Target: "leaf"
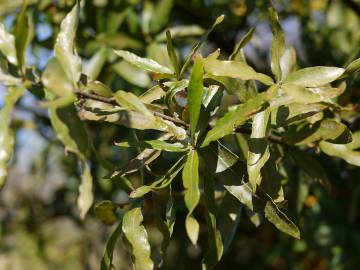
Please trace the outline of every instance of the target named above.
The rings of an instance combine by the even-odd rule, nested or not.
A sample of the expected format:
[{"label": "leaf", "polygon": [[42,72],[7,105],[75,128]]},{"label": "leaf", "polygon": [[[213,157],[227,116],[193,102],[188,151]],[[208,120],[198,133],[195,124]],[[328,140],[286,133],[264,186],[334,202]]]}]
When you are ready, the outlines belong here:
[{"label": "leaf", "polygon": [[140,207],[135,207],[124,214],[122,226],[122,230],[127,243],[129,247],[132,259],[133,265],[135,270],[151,270],[154,268],[154,264],[150,257],[151,253],[150,245],[148,240],[148,236],[144,226],[142,224],[143,220],[143,216]]},{"label": "leaf", "polygon": [[114,97],[117,103],[124,108],[130,110],[141,113],[142,114],[152,121],[153,121],[154,117],[154,116],[151,111],[148,110],[146,106],[142,103],[140,99],[132,93],[131,92],[127,92],[120,90],[118,90],[114,95]]},{"label": "leaf", "polygon": [[319,66],[311,67],[298,70],[293,72],[289,74],[289,76],[285,79],[284,84],[293,84],[305,87],[317,87],[322,86],[336,80],[344,73],[345,69],[341,68],[333,67]]},{"label": "leaf", "polygon": [[122,223],[119,223],[114,231],[111,235],[106,244],[105,251],[101,261],[101,266],[100,270],[113,270],[114,268],[114,266],[112,262],[113,258],[113,254],[116,242],[120,236],[122,232]]},{"label": "leaf", "polygon": [[165,97],[165,91],[158,85],[156,85],[154,86],[141,95],[140,94],[139,98],[143,103],[150,104],[154,101],[157,100],[161,99],[164,95]]},{"label": "leaf", "polygon": [[105,64],[107,60],[108,53],[108,49],[103,47],[98,50],[83,66],[83,73],[87,75],[91,80],[93,80],[97,79],[101,72],[101,71]]},{"label": "leaf", "polygon": [[76,109],[74,105],[69,105],[66,107],[56,109],[52,108],[49,109],[49,115],[52,126],[61,142],[65,145],[65,149],[74,153],[80,157],[80,159],[84,160],[88,153],[88,142],[87,133],[83,122],[79,118],[77,114]]},{"label": "leaf", "polygon": [[171,10],[173,6],[174,2],[173,0],[159,0],[156,4],[149,23],[149,29],[151,33],[155,33],[161,30],[168,22]]},{"label": "leaf", "polygon": [[190,63],[194,56],[203,44],[207,38],[209,34],[213,31],[215,27],[223,21],[224,17],[224,15],[218,16],[211,28],[206,31],[202,36],[198,42],[193,46],[190,53],[187,57],[183,66],[182,67],[180,74],[181,78],[182,77]]},{"label": "leaf", "polygon": [[17,17],[15,29],[15,44],[17,60],[18,67],[22,75],[25,75],[25,57],[26,49],[30,41],[30,25],[29,20],[30,20],[26,12],[27,4],[25,0]]},{"label": "leaf", "polygon": [[285,49],[285,50],[280,59],[281,77],[282,80],[285,80],[289,74],[293,72],[296,64],[296,52],[294,48],[295,47],[290,46],[289,48]]},{"label": "leaf", "polygon": [[67,76],[68,79],[76,86],[80,78],[81,70],[81,58],[78,56],[75,45],[76,32],[78,24],[80,11],[80,1],[76,1],[75,5],[72,9],[66,16],[61,23],[60,27],[60,31],[56,39],[54,48],[54,52],[55,56],[60,63]]},{"label": "leaf", "polygon": [[[172,38],[182,38],[194,36],[199,36],[203,34],[204,33],[204,29],[197,25],[177,25],[179,26],[174,26],[167,29],[170,31]],[[159,34],[155,37],[155,41],[160,42],[166,41],[167,39],[166,32],[167,30],[165,30]]]},{"label": "leaf", "polygon": [[322,166],[318,161],[309,154],[303,151],[301,151],[295,148],[292,148],[290,152],[297,166],[298,166],[303,170],[304,170],[306,174],[314,180],[320,182],[330,193],[331,187],[331,183],[330,183],[324,168]]},{"label": "leaf", "polygon": [[164,141],[158,140],[147,140],[149,141],[136,142],[132,142],[128,141],[116,143],[114,144],[120,147],[129,147],[146,148],[164,151],[175,152],[183,152],[188,150],[189,149],[182,144],[180,143],[169,143]]},{"label": "leaf", "polygon": [[197,57],[194,64],[190,77],[188,89],[188,106],[190,119],[190,123],[191,135],[193,143],[195,144],[195,134],[198,123],[200,113],[201,105],[203,94],[203,65],[201,57]]},{"label": "leaf", "polygon": [[112,202],[108,200],[106,200],[99,202],[95,207],[95,213],[98,219],[100,219],[103,224],[107,225],[111,225],[115,223],[117,219],[116,212],[115,214],[116,207]]},{"label": "leaf", "polygon": [[163,66],[151,59],[146,58],[142,58],[130,52],[122,50],[115,50],[114,53],[121,57],[126,61],[140,68],[154,73],[173,74],[173,72],[167,67]]},{"label": "leaf", "polygon": [[167,43],[167,49],[168,55],[172,63],[173,68],[175,72],[177,79],[181,78],[180,77],[180,69],[179,62],[173,43],[171,34],[169,30],[166,31]]},{"label": "leaf", "polygon": [[0,110],[0,190],[4,186],[7,174],[7,166],[12,156],[13,152],[14,140],[15,140],[14,135],[10,127],[11,113],[17,100],[19,99],[25,90],[24,88],[20,87],[17,88],[13,87],[9,87],[7,96],[4,99],[4,106]]},{"label": "leaf", "polygon": [[244,205],[250,209],[250,210],[254,210],[253,201],[253,191],[251,186],[247,183],[239,186],[229,186],[225,185],[226,190],[236,198]]},{"label": "leaf", "polygon": [[360,58],[357,59],[353,61],[347,66],[345,71],[342,77],[345,76],[346,76],[356,73],[360,71]]},{"label": "leaf", "polygon": [[223,61],[212,58],[206,58],[203,60],[204,64],[204,68],[207,73],[217,76],[222,76],[241,79],[242,80],[255,80],[260,82],[266,85],[270,85],[274,84],[273,80],[268,76],[264,74],[256,72],[251,66],[244,62],[232,61]]},{"label": "leaf", "polygon": [[270,121],[270,112],[269,108],[256,114],[253,119],[252,130],[249,141],[249,150],[247,158],[247,167],[249,182],[255,194],[257,186],[261,184],[262,175],[261,174],[261,170],[270,157],[269,147],[267,138],[269,131]]},{"label": "leaf", "polygon": [[195,150],[191,150],[188,155],[186,161],[183,171],[183,185],[185,190],[184,197],[185,205],[189,211],[186,218],[185,223],[187,234],[194,246],[197,242],[199,233],[199,228],[200,228],[199,224],[193,216],[193,212],[198,204],[200,199],[199,178],[199,171],[198,173],[199,161],[198,154]]},{"label": "leaf", "polygon": [[150,192],[157,190],[162,189],[170,185],[173,180],[178,174],[181,171],[185,164],[183,161],[184,156],[182,156],[169,170],[165,175],[160,177],[156,180],[150,185],[144,185],[131,192],[130,197],[133,198],[139,198]]},{"label": "leaf", "polygon": [[15,37],[11,34],[7,32],[4,25],[0,21],[0,50],[6,57],[9,62],[15,65],[17,65],[17,60],[15,44]]},{"label": "leaf", "polygon": [[79,187],[79,194],[77,200],[77,205],[80,211],[80,215],[81,219],[84,219],[86,214],[90,208],[93,202],[93,181],[89,165],[85,162],[83,162],[83,171],[81,177],[81,183]]},{"label": "leaf", "polygon": [[239,161],[239,157],[226,147],[219,142],[217,144],[217,151],[214,150],[212,145],[210,145],[210,149],[217,155],[217,162],[216,166],[215,173],[220,173],[228,169],[229,169]]},{"label": "leaf", "polygon": [[274,9],[273,8],[269,8],[270,22],[271,29],[273,36],[271,48],[271,67],[272,71],[275,76],[277,82],[284,78],[282,74],[281,63],[281,59],[285,51],[285,38],[284,33],[279,22],[278,16]]},{"label": "leaf", "polygon": [[240,51],[245,47],[245,45],[249,43],[252,37],[255,30],[254,26],[253,28],[250,28],[248,32],[244,35],[236,45],[233,52],[232,53],[229,57],[229,60],[235,60],[239,61],[241,59],[239,55]]},{"label": "leaf", "polygon": [[266,194],[267,198],[268,196],[268,200],[266,203],[264,211],[265,213],[265,218],[269,220],[277,229],[297,239],[300,239],[300,232],[298,228],[277,206],[270,197]]},{"label": "leaf", "polygon": [[0,67],[0,83],[6,86],[15,86],[20,85],[22,84],[22,80],[19,78],[13,76],[9,74],[3,73],[2,69]]},{"label": "leaf", "polygon": [[144,88],[148,87],[153,84],[148,73],[142,69],[139,68],[125,61],[120,61],[115,64],[112,67],[117,74],[125,80],[130,83],[137,86]]},{"label": "leaf", "polygon": [[238,106],[235,110],[227,113],[221,118],[217,121],[215,125],[207,134],[201,146],[202,147],[208,146],[210,142],[215,141],[233,132],[234,128],[243,124],[252,116],[259,111],[262,107],[266,100],[266,96],[262,94],[258,94],[255,98],[251,99],[247,102]]},{"label": "leaf", "polygon": [[202,262],[202,269],[212,269],[220,260],[223,254],[223,245],[221,233],[217,228],[216,212],[215,197],[215,189],[213,176],[210,176],[205,179],[204,183],[204,187],[206,210],[206,216],[208,231],[208,239],[209,246],[207,251]]},{"label": "leaf", "polygon": [[349,145],[333,144],[325,141],[321,141],[319,145],[321,150],[321,151],[330,156],[337,157],[342,159],[346,161],[346,162],[355,166],[360,166],[360,151],[353,151]]}]

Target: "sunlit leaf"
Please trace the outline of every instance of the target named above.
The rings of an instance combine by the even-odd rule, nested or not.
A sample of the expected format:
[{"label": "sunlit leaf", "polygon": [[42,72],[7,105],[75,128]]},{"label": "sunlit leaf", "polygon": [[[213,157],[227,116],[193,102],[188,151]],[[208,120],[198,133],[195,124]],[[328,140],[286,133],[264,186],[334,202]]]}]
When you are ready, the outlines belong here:
[{"label": "sunlit leaf", "polygon": [[297,85],[305,87],[317,87],[322,86],[336,80],[344,73],[345,69],[341,68],[333,67],[319,66],[311,67],[298,70],[291,73],[289,75],[283,83],[288,83]]},{"label": "sunlit leaf", "polygon": [[129,249],[132,259],[134,269],[139,270],[150,270],[154,268],[154,264],[150,257],[151,253],[151,248],[148,240],[148,236],[144,226],[142,224],[143,220],[143,216],[140,207],[135,207],[124,214],[122,226],[122,230],[127,243],[129,247]]},{"label": "sunlit leaf", "polygon": [[[172,38],[182,38],[194,36],[199,36],[203,34],[204,33],[204,29],[197,25],[178,25],[176,26],[170,27],[168,30],[169,30],[171,34]],[[166,41],[167,37],[166,36],[166,30],[165,30],[159,34],[154,39],[158,42]]]},{"label": "sunlit leaf", "polygon": [[83,220],[92,205],[93,201],[93,181],[89,166],[85,161],[83,164],[83,171],[81,175],[81,183],[79,187],[79,194],[77,200],[77,205],[80,211],[80,216]]},{"label": "sunlit leaf", "polygon": [[74,86],[76,85],[80,77],[81,71],[81,58],[78,56],[75,45],[76,32],[78,24],[79,19],[80,7],[80,1],[77,2],[70,12],[66,16],[61,23],[60,27],[60,31],[56,39],[54,50],[55,56],[60,63],[67,76],[67,78],[71,80]]},{"label": "sunlit leaf", "polygon": [[153,120],[154,116],[141,101],[137,96],[130,92],[126,92],[121,90],[118,90],[114,95],[114,97],[118,104],[124,108],[127,109],[143,114],[146,118]]},{"label": "sunlit leaf", "polygon": [[251,210],[253,210],[254,209],[252,195],[253,197],[253,193],[252,188],[249,184],[242,184],[244,185],[236,186],[225,186],[226,190],[236,198],[243,204]]},{"label": "sunlit leaf", "polygon": [[168,22],[168,20],[174,1],[172,0],[158,0],[158,1],[155,6],[151,18],[149,22],[149,29],[151,33],[155,33],[162,29]]},{"label": "sunlit leaf", "polygon": [[198,204],[200,199],[199,178],[199,173],[198,169],[199,165],[199,160],[197,152],[195,150],[191,150],[188,155],[186,161],[185,166],[183,170],[183,184],[185,191],[184,198],[186,207],[189,211],[186,218],[185,223],[186,231],[189,238],[194,245],[197,243],[200,228],[199,224],[193,216],[193,212]]},{"label": "sunlit leaf", "polygon": [[136,147],[153,149],[166,151],[173,152],[183,152],[188,150],[189,149],[182,144],[180,143],[169,143],[164,141],[158,140],[147,140],[149,141],[136,142],[128,141],[116,143],[114,144],[120,147]]},{"label": "sunlit leaf", "polygon": [[355,151],[348,147],[348,145],[334,144],[325,141],[321,141],[319,145],[321,150],[321,151],[330,156],[341,158],[350,164],[357,166],[360,166],[360,151]]},{"label": "sunlit leaf", "polygon": [[0,50],[6,57],[9,62],[15,65],[17,65],[17,61],[15,43],[15,37],[11,34],[6,31],[5,27],[1,22],[0,25]]},{"label": "sunlit leaf", "polygon": [[100,50],[95,53],[83,66],[83,73],[87,75],[90,79],[94,80],[97,79],[100,74],[101,71],[107,60],[107,55],[108,49],[106,48],[100,48]]},{"label": "sunlit leaf", "polygon": [[279,22],[278,16],[274,9],[273,8],[269,8],[270,22],[271,30],[273,34],[273,36],[271,48],[271,68],[274,75],[275,75],[276,81],[280,81],[283,78],[281,66],[281,59],[285,51],[285,38],[284,33]]},{"label": "sunlit leaf", "polygon": [[255,28],[250,28],[250,29],[240,40],[236,45],[233,52],[232,53],[229,57],[229,60],[237,60],[237,61],[241,60],[240,53],[240,52],[250,41],[252,37],[255,30]]}]

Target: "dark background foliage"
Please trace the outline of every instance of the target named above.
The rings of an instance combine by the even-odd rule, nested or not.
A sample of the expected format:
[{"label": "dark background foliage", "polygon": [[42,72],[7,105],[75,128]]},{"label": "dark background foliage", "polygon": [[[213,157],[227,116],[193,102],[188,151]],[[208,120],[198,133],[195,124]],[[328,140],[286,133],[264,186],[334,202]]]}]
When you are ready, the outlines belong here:
[{"label": "dark background foliage", "polygon": [[[64,151],[50,127],[46,112],[38,107],[34,97],[28,93],[16,108],[13,123],[17,130],[16,152],[12,162],[7,185],[0,193],[0,269],[98,269],[105,242],[113,228],[102,225],[92,210],[84,221],[80,220],[75,206],[78,183],[78,163],[72,154],[64,155]],[[277,230],[270,224],[265,222],[257,228],[250,222],[244,210],[232,245],[216,269],[357,269],[360,262],[360,182],[360,169],[344,162],[321,154],[319,158],[327,173],[333,187],[330,194],[294,166],[291,172],[286,192],[288,200],[288,211],[293,220],[298,224],[302,234],[301,240],[295,240]],[[239,38],[251,27],[256,26],[254,37],[245,50],[250,63],[259,71],[269,74],[269,50],[271,39],[271,31],[266,21],[268,1],[252,0],[174,0],[168,19],[165,6],[157,18],[167,21],[159,26],[155,22],[149,30],[142,27],[142,21],[146,19],[146,12],[150,12],[152,1],[124,0],[87,0],[83,9],[77,34],[77,48],[80,55],[85,59],[107,46],[114,48],[131,50],[139,55],[151,57],[162,63],[169,61],[166,54],[166,41],[159,35],[168,27],[183,25],[196,25],[206,30],[221,13],[226,15],[225,21],[210,34],[207,44],[202,50],[205,55],[217,48],[221,48],[224,54],[230,54]],[[286,35],[287,42],[295,47],[299,56],[299,65],[303,67],[319,65],[344,66],[359,54],[360,34],[360,1],[342,0],[283,0],[274,2]],[[49,59],[60,22],[74,4],[73,0],[46,1],[33,1],[28,6],[33,18],[35,39],[27,53],[28,62],[32,63],[42,70]],[[186,211],[180,201],[178,221],[175,227],[174,238],[170,246],[162,269],[199,269],[204,250],[191,244],[187,238],[183,226]],[[129,129],[102,123],[88,123],[87,127],[99,155],[115,164],[121,164],[136,152],[115,148],[111,142],[134,135]],[[107,83],[115,89],[129,89],[139,94],[152,84],[151,79],[145,74],[138,79],[140,70],[117,66],[116,60],[109,57],[99,74],[99,80]],[[102,178],[107,172],[93,154],[92,171],[95,187],[95,202],[110,199],[120,204],[126,200],[126,193],[121,190],[118,185]],[[9,30],[13,27],[21,1],[0,0],[0,15]],[[347,90],[339,100],[339,104],[359,104],[360,82],[358,76],[348,81]],[[114,255],[117,269],[129,269],[129,257],[119,242]],[[144,215],[151,243],[157,245],[161,237],[154,227],[152,212]],[[182,56],[186,55],[197,37],[175,38],[175,45]],[[158,173],[166,171],[171,157],[164,156],[152,169]],[[358,130],[360,122],[357,114],[351,124],[352,130]],[[0,86],[0,100],[5,90]],[[131,180],[136,182],[139,175],[135,174]],[[145,204],[145,210],[152,207]]]}]

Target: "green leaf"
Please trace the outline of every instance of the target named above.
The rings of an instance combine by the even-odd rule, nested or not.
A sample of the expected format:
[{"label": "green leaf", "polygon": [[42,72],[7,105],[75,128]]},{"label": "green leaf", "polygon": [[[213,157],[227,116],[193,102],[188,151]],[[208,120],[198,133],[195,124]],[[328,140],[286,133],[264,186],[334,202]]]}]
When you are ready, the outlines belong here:
[{"label": "green leaf", "polygon": [[172,38],[170,31],[171,30],[167,30],[166,32],[167,42],[167,51],[170,59],[172,63],[173,68],[175,71],[176,76],[179,80],[180,76],[180,69],[179,62],[175,49],[173,45]]},{"label": "green leaf", "polygon": [[247,167],[249,182],[255,194],[257,186],[261,184],[262,175],[261,174],[261,170],[269,158],[270,156],[269,147],[267,137],[269,133],[270,119],[270,112],[269,108],[265,109],[265,110],[258,113],[254,116],[252,126],[252,130],[249,141],[249,150],[247,158]]},{"label": "green leaf", "polygon": [[141,95],[140,94],[139,98],[143,103],[150,104],[154,101],[157,100],[161,99],[164,95],[165,97],[165,91],[158,85],[156,85],[154,86]]},{"label": "green leaf", "polygon": [[52,108],[49,109],[49,115],[52,126],[61,142],[64,144],[66,150],[74,153],[80,157],[80,159],[84,160],[88,153],[88,142],[87,133],[84,124],[80,119],[77,114],[76,109],[74,105],[69,105],[66,107],[56,109]]},{"label": "green leaf", "polygon": [[180,74],[181,78],[182,77],[190,63],[194,56],[203,44],[207,38],[209,34],[213,31],[215,27],[223,21],[224,17],[224,15],[218,16],[211,28],[204,33],[200,39],[192,48],[190,53],[186,59],[184,65],[183,64]]},{"label": "green leaf", "polygon": [[153,120],[154,116],[151,111],[150,112],[147,108],[137,96],[130,92],[126,92],[121,90],[118,90],[114,95],[114,97],[117,103],[124,108],[130,110],[141,113],[142,114],[147,118]]},{"label": "green leaf", "polygon": [[295,68],[296,62],[296,52],[294,48],[295,47],[290,46],[289,48],[285,49],[285,50],[281,58],[280,58],[281,78],[283,80],[285,80],[289,74],[293,72]]},{"label": "green leaf", "polygon": [[285,38],[284,33],[279,22],[277,14],[273,8],[269,8],[270,22],[271,29],[273,36],[271,48],[271,67],[272,71],[275,76],[277,82],[278,82],[283,78],[281,66],[281,59],[285,51]]},{"label": "green leaf", "polygon": [[190,77],[188,89],[188,104],[190,120],[191,135],[193,143],[195,144],[195,133],[197,128],[200,112],[203,93],[203,64],[201,57],[197,57],[194,64]]},{"label": "green leaf", "polygon": [[107,48],[100,48],[83,66],[83,73],[87,75],[91,80],[93,80],[97,79],[101,72],[101,71],[105,64],[107,60],[108,50]]},{"label": "green leaf", "polygon": [[169,143],[164,141],[158,140],[147,140],[149,141],[135,142],[128,141],[116,143],[114,144],[120,147],[131,147],[155,149],[157,150],[173,152],[183,152],[188,150],[188,148],[184,146],[184,145],[178,142],[176,143]]},{"label": "green leaf", "polygon": [[270,76],[257,72],[245,62],[233,61],[223,61],[212,58],[206,58],[203,60],[204,64],[204,68],[207,73],[217,76],[222,76],[241,79],[242,80],[255,80],[260,82],[266,85],[273,85],[274,83]]},{"label": "green leaf", "polygon": [[217,121],[215,125],[207,134],[201,146],[202,147],[208,146],[210,142],[215,141],[227,135],[232,133],[235,128],[244,124],[247,120],[261,109],[266,101],[267,100],[266,95],[262,94],[258,94],[255,98],[251,99],[247,102],[238,106],[235,110],[227,113],[221,118]]},{"label": "green leaf", "polygon": [[66,16],[61,23],[60,27],[60,31],[57,37],[56,42],[54,48],[54,53],[56,58],[57,58],[66,74],[68,79],[76,86],[79,80],[81,72],[81,58],[78,56],[75,45],[76,32],[78,24],[80,11],[80,1],[77,1],[75,5],[72,9]]},{"label": "green leaf", "polygon": [[[204,33],[204,29],[197,25],[187,25],[181,26],[183,25],[177,25],[179,26],[174,26],[169,28],[168,30],[170,31],[172,38],[184,38],[194,36],[199,36],[203,34]],[[159,34],[155,37],[155,41],[159,42],[163,42],[167,40],[167,38],[166,33],[167,29]]]},{"label": "green leaf", "polygon": [[81,183],[79,187],[79,194],[77,200],[77,205],[80,211],[80,219],[84,219],[93,202],[94,197],[93,196],[93,181],[89,165],[85,162],[83,162],[83,171],[81,177]]},{"label": "green leaf", "polygon": [[28,2],[24,1],[21,9],[17,17],[17,19],[15,29],[15,44],[18,67],[22,75],[25,75],[25,57],[26,49],[30,42],[30,36],[31,32],[29,18],[26,12],[27,7],[27,3]]},{"label": "green leaf", "polygon": [[253,191],[251,186],[247,183],[239,186],[233,186],[235,185],[229,186],[225,185],[226,190],[236,198],[244,205],[253,211],[254,210],[253,199]]},{"label": "green leaf", "polygon": [[125,80],[130,83],[137,86],[144,88],[146,88],[153,84],[152,83],[152,82],[149,75],[145,70],[141,69],[136,66],[129,63],[125,61],[120,61],[115,64],[112,67],[117,74]]},{"label": "green leaf", "polygon": [[102,223],[103,223],[106,225],[111,225],[115,223],[117,219],[116,212],[115,214],[116,207],[112,202],[108,200],[104,200],[95,205],[95,213],[98,219],[100,219]]},{"label": "green leaf", "polygon": [[186,218],[185,223],[186,230],[187,234],[194,246],[197,242],[200,228],[199,224],[193,216],[193,212],[200,200],[199,177],[199,161],[198,154],[195,150],[191,150],[188,155],[186,161],[183,171],[183,185],[185,190],[184,197],[185,205],[189,211]]},{"label": "green leaf", "polygon": [[159,31],[168,23],[168,19],[170,15],[171,10],[173,6],[174,2],[173,0],[159,0],[156,4],[149,23],[149,29],[151,33],[155,33]]},{"label": "green leaf", "polygon": [[209,146],[210,150],[214,152],[217,156],[217,162],[216,166],[215,173],[220,173],[226,170],[231,168],[233,166],[239,161],[239,157],[230,150],[219,142],[217,144],[217,150],[214,150],[212,145]]},{"label": "green leaf", "polygon": [[113,270],[114,268],[114,266],[112,262],[113,260],[113,254],[115,246],[116,243],[122,232],[122,223],[120,223],[111,235],[106,244],[105,251],[101,261],[101,266],[100,270]]},{"label": "green leaf", "polygon": [[265,213],[265,218],[269,220],[277,229],[297,239],[300,239],[300,232],[297,226],[287,217],[285,213],[282,212],[268,195],[266,194],[268,200],[266,203],[264,211]]},{"label": "green leaf", "polygon": [[333,144],[325,141],[321,141],[319,145],[321,150],[321,151],[330,156],[337,157],[342,159],[346,161],[346,162],[355,166],[360,166],[360,151],[354,151],[351,146],[350,148],[351,143],[346,145],[337,144]]},{"label": "green leaf", "polygon": [[143,220],[143,216],[140,207],[135,207],[124,214],[122,226],[122,230],[126,241],[129,247],[134,269],[137,270],[151,270],[154,268],[154,264],[150,257],[151,253],[151,248],[148,240],[148,236],[144,226],[142,224]]},{"label": "green leaf", "polygon": [[142,58],[130,52],[122,50],[115,50],[114,53],[121,57],[126,61],[140,68],[154,73],[167,74],[173,74],[173,72],[167,67],[161,65],[155,61],[151,59],[146,58]]},{"label": "green leaf", "polygon": [[298,166],[310,177],[316,181],[320,182],[330,193],[331,187],[331,185],[327,176],[325,170],[321,164],[314,158],[309,154],[303,151],[301,151],[295,148],[292,148],[290,152],[297,166]]},{"label": "green leaf", "polygon": [[15,140],[13,132],[10,128],[11,113],[17,100],[21,97],[25,89],[21,87],[17,88],[13,87],[9,87],[7,96],[4,99],[4,105],[0,111],[0,190],[4,186],[7,174],[7,166],[12,156],[13,152],[14,140]]},{"label": "green leaf", "polygon": [[15,65],[17,65],[17,60],[15,44],[15,37],[11,34],[7,32],[4,25],[0,21],[0,50],[6,57],[9,62]]},{"label": "green leaf", "polygon": [[204,185],[205,201],[206,209],[206,216],[208,231],[208,239],[209,247],[206,253],[202,262],[202,269],[212,269],[220,260],[223,254],[223,245],[221,232],[217,228],[216,212],[215,197],[215,189],[213,176],[209,176],[205,178]]},{"label": "green leaf", "polygon": [[229,60],[233,60],[238,61],[243,60],[241,55],[240,57],[240,54],[241,50],[249,43],[252,37],[255,30],[255,28],[250,28],[250,29],[240,40],[236,45],[233,52],[232,53],[229,57]]},{"label": "green leaf", "polygon": [[345,76],[346,76],[356,73],[360,71],[360,58],[357,59],[353,61],[347,66],[345,71],[342,77]]},{"label": "green leaf", "polygon": [[154,181],[151,185],[144,185],[131,192],[130,197],[133,198],[139,198],[150,192],[157,190],[162,189],[170,185],[173,180],[178,174],[182,169],[184,167],[185,163],[183,162],[184,156],[182,156],[169,170],[164,176],[159,177],[159,179]]},{"label": "green leaf", "polygon": [[49,106],[56,107],[62,107],[68,105],[74,101],[76,97],[74,93],[74,87],[71,80],[67,77],[65,72],[60,63],[55,57],[49,61],[42,75],[41,79],[43,84],[46,89],[54,94],[59,98],[48,102],[44,104]]},{"label": "green leaf", "polygon": [[6,86],[15,86],[20,85],[22,84],[22,80],[19,78],[13,76],[9,74],[3,73],[3,72],[0,66],[0,80],[1,84],[2,84]]},{"label": "green leaf", "polygon": [[319,66],[311,67],[298,70],[291,73],[289,75],[283,83],[288,83],[297,85],[305,87],[317,87],[325,85],[337,79],[344,73],[345,69],[341,68],[333,67]]}]

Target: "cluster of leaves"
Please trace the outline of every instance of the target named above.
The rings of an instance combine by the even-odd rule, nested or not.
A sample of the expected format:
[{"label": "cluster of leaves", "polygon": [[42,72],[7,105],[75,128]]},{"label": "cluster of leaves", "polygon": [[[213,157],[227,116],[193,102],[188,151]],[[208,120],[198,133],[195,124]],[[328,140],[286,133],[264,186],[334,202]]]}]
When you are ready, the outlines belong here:
[{"label": "cluster of leaves", "polygon": [[[196,35],[203,34],[182,62],[174,46],[173,35],[181,36],[181,27],[157,34],[157,39],[164,39],[170,61],[168,66],[121,49],[112,50],[109,43],[82,66],[82,60],[76,51],[75,40],[81,5],[78,1],[61,23],[54,47],[54,55],[42,72],[29,67],[25,63],[25,52],[33,36],[30,19],[24,4],[18,16],[14,33],[8,33],[0,23],[0,80],[8,89],[4,107],[0,110],[0,184],[4,185],[9,161],[13,151],[14,137],[10,126],[11,110],[27,89],[40,100],[41,106],[48,108],[50,121],[56,134],[65,146],[66,150],[75,154],[80,164],[81,180],[77,204],[83,219],[94,201],[90,157],[95,154],[100,164],[110,172],[107,178],[119,184],[130,198],[124,207],[105,200],[96,206],[96,214],[106,224],[120,222],[108,242],[102,262],[102,269],[111,269],[114,245],[121,234],[131,254],[135,269],[153,269],[161,264],[172,235],[176,217],[174,197],[180,193],[188,210],[184,224],[188,237],[194,245],[198,243],[203,217],[207,225],[207,252],[202,260],[203,269],[211,269],[218,263],[230,244],[239,221],[242,205],[256,227],[265,218],[280,230],[296,238],[300,238],[300,231],[285,213],[286,204],[284,186],[288,169],[284,157],[289,154],[297,166],[312,178],[319,181],[327,189],[331,188],[324,170],[309,152],[315,150],[341,159],[360,167],[360,153],[356,151],[360,144],[359,132],[352,133],[341,120],[341,113],[354,109],[337,104],[337,99],[346,89],[345,79],[350,75],[360,71],[360,59],[355,60],[343,68],[320,66],[298,69],[295,48],[286,46],[285,37],[274,10],[270,7],[268,13],[273,38],[271,48],[271,76],[258,72],[247,63],[243,49],[252,37],[255,29],[250,29],[238,43],[229,57],[224,61],[219,49],[203,58],[200,49],[213,29],[224,20],[224,16],[219,16],[209,30],[193,29]],[[119,147],[136,148],[140,153],[120,167],[110,164],[96,153],[85,125],[86,121],[106,122],[127,127],[134,131],[134,139],[114,143]],[[130,91],[116,90],[96,79],[103,63],[110,53],[112,59],[122,59],[116,69],[120,73],[132,66],[142,69],[151,75],[156,84],[139,96]],[[144,204],[149,198],[153,200],[158,230],[164,235],[159,256],[154,256],[144,224]],[[169,152],[173,164],[164,174],[158,175],[151,170],[151,164],[164,152]],[[159,16],[151,16],[146,33],[150,35],[160,32],[164,24]],[[137,171],[145,172],[157,179],[143,179],[142,183],[133,183],[128,176]],[[224,102],[225,95],[236,95],[236,104],[230,106]],[[145,130],[147,139],[137,139],[136,130]],[[227,145],[228,140],[236,140],[238,150]],[[167,1],[160,1],[157,9],[166,10]],[[168,200],[165,204],[156,201],[157,195]],[[182,188],[173,180],[182,177]],[[203,215],[199,216],[196,210],[203,207]]]}]

